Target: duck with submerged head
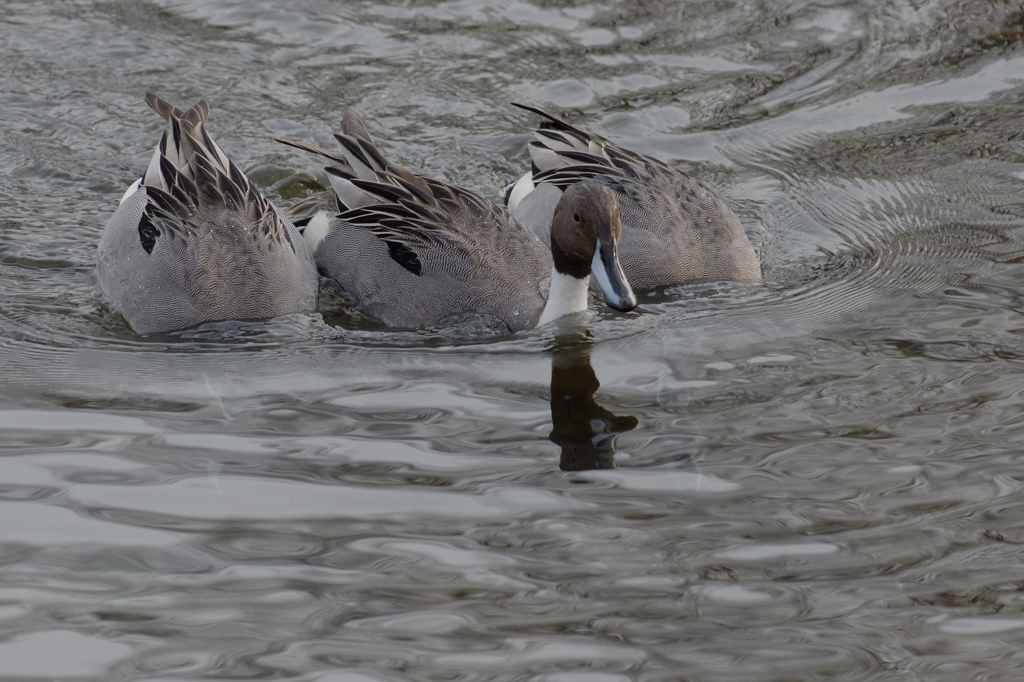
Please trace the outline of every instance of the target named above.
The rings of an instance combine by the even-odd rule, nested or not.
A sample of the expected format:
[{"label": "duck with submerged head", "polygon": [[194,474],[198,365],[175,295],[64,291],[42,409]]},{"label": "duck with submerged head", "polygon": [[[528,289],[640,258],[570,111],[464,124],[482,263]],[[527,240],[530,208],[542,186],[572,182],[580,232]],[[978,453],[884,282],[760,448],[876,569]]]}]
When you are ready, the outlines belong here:
[{"label": "duck with submerged head", "polygon": [[532,169],[510,187],[505,201],[515,217],[545,239],[553,213],[564,192],[579,182],[600,178],[618,199],[623,224],[619,255],[623,271],[633,288],[644,289],[717,280],[755,280],[761,277],[760,261],[735,214],[704,184],[660,161],[625,149],[599,136],[584,131],[551,114],[529,106],[514,104],[545,119],[535,133],[535,140],[529,144]]},{"label": "duck with submerged head", "polygon": [[295,227],[281,216],[205,131],[210,106],[202,98],[184,113],[153,94],[147,94],[146,101],[168,124],[144,175],[129,187],[101,236],[97,256],[97,273],[102,291],[137,333],[174,331],[213,321],[269,318],[284,314],[316,310],[318,299],[318,277],[311,251]]},{"label": "duck with submerged head", "polygon": [[401,327],[445,326],[483,320],[491,327],[515,332],[541,325],[586,309],[589,278],[593,273],[609,306],[622,311],[632,310],[637,301],[618,263],[617,250],[621,233],[616,196],[601,182],[582,182],[566,191],[552,211],[549,248],[501,207],[469,191],[438,180],[422,177],[387,162],[375,147],[360,116],[350,108],[343,113],[343,134],[335,135],[344,151],[332,152],[299,141],[279,139],[283,143],[323,156],[335,163],[327,167],[332,189],[328,196],[316,195],[294,206],[290,213],[312,248],[318,267],[361,309],[388,324]]}]

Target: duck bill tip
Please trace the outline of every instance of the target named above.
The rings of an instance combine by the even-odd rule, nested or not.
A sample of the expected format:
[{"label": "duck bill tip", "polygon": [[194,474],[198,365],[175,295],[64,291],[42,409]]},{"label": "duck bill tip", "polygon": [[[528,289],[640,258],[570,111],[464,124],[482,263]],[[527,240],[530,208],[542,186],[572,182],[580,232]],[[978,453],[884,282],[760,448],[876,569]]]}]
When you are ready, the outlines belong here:
[{"label": "duck bill tip", "polygon": [[607,247],[601,243],[593,256],[592,272],[604,294],[606,303],[614,309],[623,312],[629,312],[637,306],[636,296],[622,270],[614,246]]},{"label": "duck bill tip", "polygon": [[614,309],[623,312],[629,312],[636,308],[638,303],[635,295],[630,289],[625,296],[611,297],[605,294],[606,303]]}]

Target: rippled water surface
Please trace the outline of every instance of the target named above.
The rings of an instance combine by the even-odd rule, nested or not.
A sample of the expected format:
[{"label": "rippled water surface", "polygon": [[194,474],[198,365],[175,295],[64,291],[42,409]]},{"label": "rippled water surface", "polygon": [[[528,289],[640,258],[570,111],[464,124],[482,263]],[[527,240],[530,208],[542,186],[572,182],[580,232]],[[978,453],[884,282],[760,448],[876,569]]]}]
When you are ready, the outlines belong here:
[{"label": "rippled water surface", "polygon": [[[327,0],[4,3],[0,36],[0,680],[183,681],[264,678],[301,681],[470,680],[618,681],[1017,680],[1024,665],[1024,49],[1024,13],[1016,3],[899,0],[864,2],[488,1],[328,2]],[[653,293],[625,316],[595,306],[587,319],[516,336],[483,337],[445,330],[387,330],[324,288],[321,313],[138,338],[100,298],[92,269],[99,235],[125,187],[141,173],[164,124],[142,101],[149,89],[180,106],[208,97],[211,134],[275,201],[291,202],[324,179],[310,156],[271,141],[278,135],[329,145],[345,105],[359,108],[385,152],[398,163],[495,197],[526,165],[533,115],[507,105],[516,100],[558,111],[574,123],[696,174],[732,204],[764,260],[764,282],[691,286]]]}]

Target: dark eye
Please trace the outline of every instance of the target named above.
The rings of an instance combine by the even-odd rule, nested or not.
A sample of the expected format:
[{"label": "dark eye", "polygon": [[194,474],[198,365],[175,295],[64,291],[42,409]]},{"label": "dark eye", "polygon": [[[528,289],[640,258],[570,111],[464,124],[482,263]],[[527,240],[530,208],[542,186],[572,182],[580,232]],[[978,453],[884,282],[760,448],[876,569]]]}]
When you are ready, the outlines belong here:
[{"label": "dark eye", "polygon": [[574,213],[573,216],[573,220],[576,222],[580,222],[581,219],[578,213]]}]

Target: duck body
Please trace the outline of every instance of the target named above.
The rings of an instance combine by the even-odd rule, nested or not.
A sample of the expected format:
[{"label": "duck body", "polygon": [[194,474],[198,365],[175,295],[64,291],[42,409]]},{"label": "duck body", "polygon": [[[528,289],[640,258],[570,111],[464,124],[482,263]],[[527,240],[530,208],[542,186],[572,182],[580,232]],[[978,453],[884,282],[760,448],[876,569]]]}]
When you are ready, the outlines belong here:
[{"label": "duck body", "polygon": [[544,117],[530,146],[532,169],[511,188],[507,199],[514,216],[544,240],[555,208],[563,192],[577,182],[594,178],[612,189],[619,203],[622,229],[619,257],[624,274],[633,288],[645,289],[715,280],[753,280],[761,278],[760,262],[736,215],[704,184],[662,162],[625,149],[601,137],[576,128],[560,118],[531,107],[515,105]]},{"label": "duck body", "polygon": [[[487,209],[457,196],[441,202],[445,229],[433,230],[425,237],[406,231],[382,238],[357,222],[371,212],[371,221],[392,219],[385,206],[362,214],[342,214],[319,244],[314,255],[321,269],[358,303],[359,308],[390,325],[404,327],[447,326],[473,321],[515,332],[535,327],[548,296],[551,255],[536,237],[506,215],[493,216]],[[484,219],[492,229],[475,230]]]},{"label": "duck body", "polygon": [[[373,144],[358,113],[346,108],[343,119],[343,134],[335,136],[344,149],[340,154],[292,140],[278,140],[335,161],[326,168],[333,188],[327,199],[320,195],[294,206],[290,213],[311,245],[318,267],[361,309],[388,324],[403,327],[447,326],[469,322],[484,323],[488,328],[518,332],[586,308],[586,294],[593,249],[586,257],[586,273],[569,276],[557,271],[551,249],[505,209],[469,191],[438,180],[422,177],[387,162]],[[557,300],[548,305],[554,290]]]},{"label": "duck body", "polygon": [[146,100],[169,124],[143,177],[129,188],[101,236],[97,256],[97,273],[102,291],[138,334],[184,329],[207,322],[235,319],[263,319],[289,313],[315,311],[318,300],[318,277],[312,253],[298,230],[280,215],[203,129],[210,109],[203,99],[183,113],[152,94]]}]

